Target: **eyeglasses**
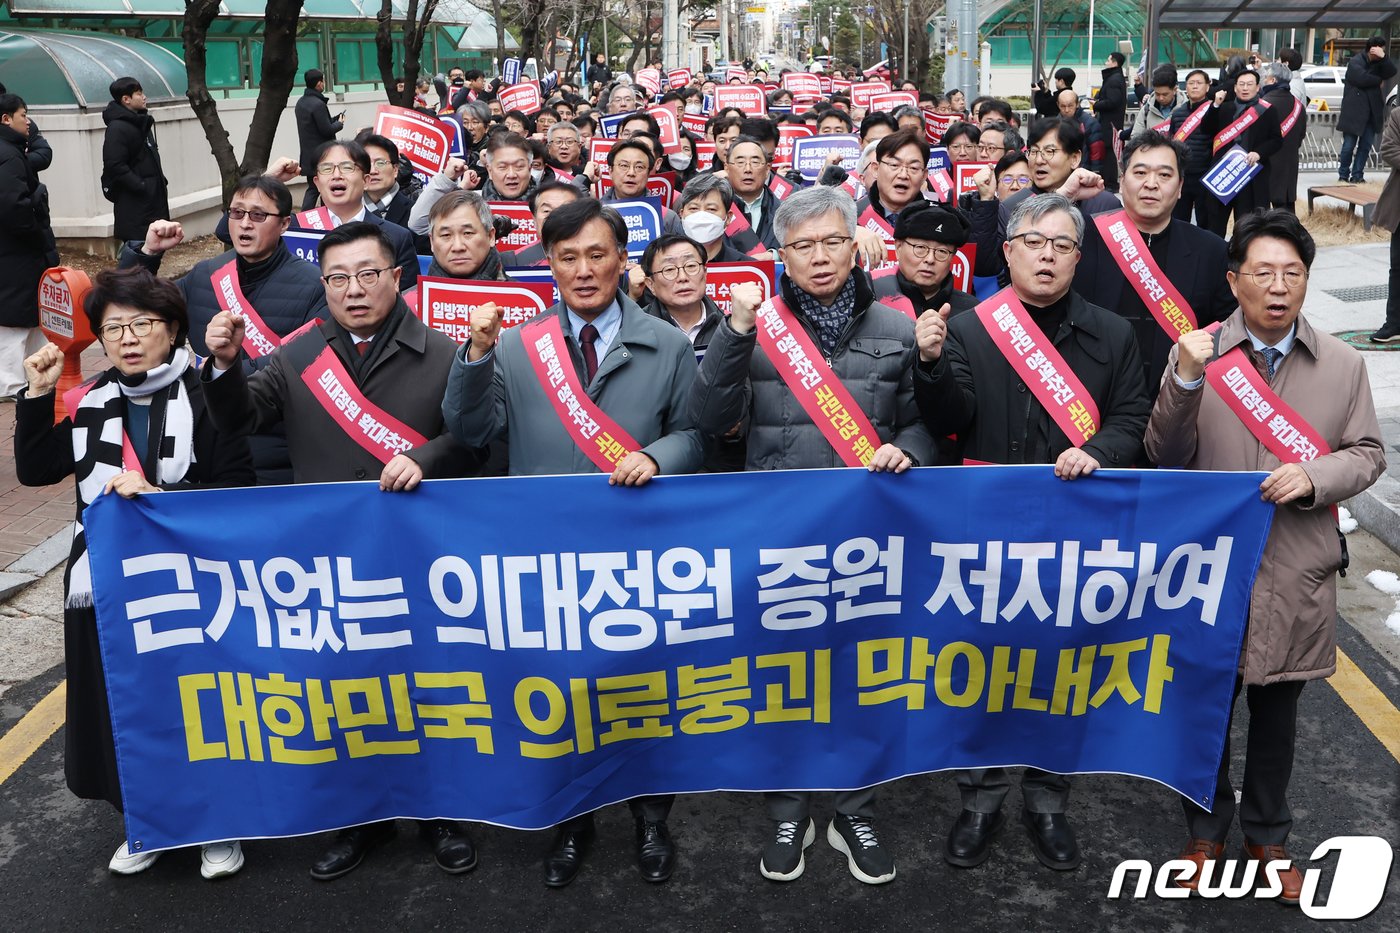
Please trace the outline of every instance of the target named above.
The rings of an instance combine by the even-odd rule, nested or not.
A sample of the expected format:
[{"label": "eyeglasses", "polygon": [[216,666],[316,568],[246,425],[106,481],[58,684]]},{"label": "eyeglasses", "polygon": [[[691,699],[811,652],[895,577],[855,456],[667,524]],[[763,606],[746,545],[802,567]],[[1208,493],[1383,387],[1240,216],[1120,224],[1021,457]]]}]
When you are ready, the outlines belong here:
[{"label": "eyeglasses", "polygon": [[675,281],[683,271],[687,278],[692,278],[699,274],[704,267],[701,263],[695,260],[691,260],[681,265],[670,265],[663,267],[656,273],[668,281]]},{"label": "eyeglasses", "polygon": [[745,157],[743,158],[730,158],[729,163],[734,165],[739,168],[758,168],[767,164],[767,159],[762,157]]},{"label": "eyeglasses", "polygon": [[162,319],[138,318],[126,324],[109,323],[102,326],[99,331],[102,340],[108,343],[115,343],[120,341],[125,330],[129,329],[135,338],[143,338],[149,335],[156,323],[167,323]]},{"label": "eyeglasses", "polygon": [[1001,179],[1000,184],[1004,185],[1015,184],[1019,185],[1023,187],[1030,184],[1032,180],[1028,175],[1004,175]]},{"label": "eyeglasses", "polygon": [[352,275],[343,273],[334,273],[322,276],[322,280],[328,288],[338,291],[344,290],[348,287],[351,277],[355,278],[363,288],[370,289],[379,281],[380,275],[391,270],[387,268],[383,269],[370,268],[358,271]]},{"label": "eyeglasses", "polygon": [[784,245],[783,248],[791,251],[798,256],[805,257],[812,255],[818,245],[822,246],[827,252],[834,252],[840,249],[847,243],[852,242],[854,238],[850,236],[838,236],[834,235],[819,239],[806,239],[793,241]]},{"label": "eyeglasses", "polygon": [[902,243],[909,249],[916,258],[925,259],[931,250],[936,261],[946,261],[952,258],[955,253],[954,249],[941,245],[935,246],[927,244],[916,244],[907,240]]},{"label": "eyeglasses", "polygon": [[347,175],[360,170],[358,165],[353,162],[346,161],[337,163],[323,163],[318,165],[316,170],[318,175],[323,176],[329,176],[338,171],[343,175]]},{"label": "eyeglasses", "polygon": [[979,143],[976,148],[979,153],[984,155],[995,152],[1005,152],[1007,148],[1003,145],[994,145]]},{"label": "eyeglasses", "polygon": [[1063,255],[1073,254],[1079,247],[1078,242],[1072,238],[1062,236],[1050,238],[1035,232],[1027,232],[1008,237],[1008,241],[1023,240],[1025,246],[1032,251],[1042,251],[1047,243],[1051,244],[1054,251]]},{"label": "eyeglasses", "polygon": [[651,167],[649,163],[619,161],[613,165],[613,172],[618,173],[647,173]]},{"label": "eyeglasses", "polygon": [[1032,146],[1026,150],[1027,156],[1032,159],[1037,159],[1042,158],[1047,162],[1053,160],[1062,150],[1054,146],[1041,148],[1042,147]]},{"label": "eyeglasses", "polygon": [[1280,272],[1269,270],[1262,270],[1250,272],[1240,272],[1239,274],[1250,277],[1261,289],[1270,289],[1277,279],[1281,277],[1285,286],[1289,290],[1294,290],[1302,286],[1308,277],[1308,273],[1294,269],[1290,269]]},{"label": "eyeglasses", "polygon": [[260,210],[248,210],[237,208],[229,208],[228,213],[229,219],[234,222],[240,222],[246,218],[250,220],[255,224],[261,224],[271,217],[284,217],[288,215],[277,213],[270,213]]},{"label": "eyeglasses", "polygon": [[905,174],[916,176],[922,173],[926,170],[926,164],[922,162],[918,163],[906,163],[890,160],[881,159],[879,164],[895,175]]},{"label": "eyeglasses", "polygon": [[396,163],[388,159],[374,159],[371,164],[373,168],[378,169],[388,168]]}]

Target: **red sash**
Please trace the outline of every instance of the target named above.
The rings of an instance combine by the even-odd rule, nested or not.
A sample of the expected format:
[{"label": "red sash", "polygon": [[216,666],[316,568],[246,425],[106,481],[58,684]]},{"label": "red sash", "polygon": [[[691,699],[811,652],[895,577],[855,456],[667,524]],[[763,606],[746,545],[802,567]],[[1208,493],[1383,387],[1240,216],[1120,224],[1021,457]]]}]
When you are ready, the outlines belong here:
[{"label": "red sash", "polygon": [[1128,219],[1125,210],[1095,215],[1094,222],[1113,261],[1161,327],[1173,341],[1197,328],[1197,318],[1185,298],[1162,271],[1149,251],[1139,232]]},{"label": "red sash", "polygon": [[1059,352],[1030,319],[1022,303],[1011,288],[1007,287],[976,307],[975,311],[998,350],[1074,446],[1079,448],[1099,430],[1100,415],[1095,402]]},{"label": "red sash", "polygon": [[628,453],[642,448],[585,393],[571,362],[558,314],[547,314],[521,327],[522,345],[534,371],[561,424],[571,439],[600,471],[611,474]]},{"label": "red sash", "polygon": [[1208,97],[1204,102],[1191,112],[1174,135],[1175,141],[1184,142],[1199,127],[1212,104]]},{"label": "red sash", "polygon": [[930,182],[935,189],[939,200],[943,202],[952,202],[954,192],[954,184],[947,170],[940,168],[928,174]]},{"label": "red sash", "polygon": [[1289,114],[1282,122],[1280,128],[1281,136],[1286,138],[1298,121],[1304,109],[1303,102],[1295,97],[1292,109]]},{"label": "red sash", "polygon": [[242,348],[250,358],[256,359],[269,355],[282,344],[282,340],[261,318],[242,292],[236,269],[236,260],[231,260],[212,274],[211,282],[220,310],[240,315],[245,321],[245,333],[242,343]]},{"label": "red sash", "polygon": [[[74,387],[63,394],[63,402],[71,422],[75,418],[79,404],[92,387],[95,380],[90,380]],[[122,432],[122,462],[125,469],[144,475],[144,470],[139,459],[135,454],[134,447],[123,425]]]},{"label": "red sash", "polygon": [[1169,116],[1167,119],[1154,126],[1150,127],[1151,131],[1164,134],[1169,131],[1171,121]]},{"label": "red sash", "polygon": [[1235,142],[1239,136],[1259,119],[1263,111],[1259,108],[1267,109],[1271,106],[1268,101],[1257,100],[1254,106],[1249,107],[1238,117],[1215,136],[1213,144],[1213,153],[1217,153],[1223,148],[1227,147]]},{"label": "red sash", "polygon": [[878,435],[865,413],[857,406],[848,390],[825,363],[824,356],[781,298],[775,296],[759,307],[756,322],[757,340],[776,369],[781,379],[847,466],[862,467],[870,463],[880,445]]},{"label": "red sash", "polygon": [[297,226],[302,229],[321,231],[329,231],[334,229],[334,222],[329,207],[322,207],[296,213],[294,217]]},{"label": "red sash", "polygon": [[395,456],[426,444],[427,439],[367,399],[360,390],[331,347],[327,346],[300,375],[314,398],[349,437],[379,460],[386,464]]}]

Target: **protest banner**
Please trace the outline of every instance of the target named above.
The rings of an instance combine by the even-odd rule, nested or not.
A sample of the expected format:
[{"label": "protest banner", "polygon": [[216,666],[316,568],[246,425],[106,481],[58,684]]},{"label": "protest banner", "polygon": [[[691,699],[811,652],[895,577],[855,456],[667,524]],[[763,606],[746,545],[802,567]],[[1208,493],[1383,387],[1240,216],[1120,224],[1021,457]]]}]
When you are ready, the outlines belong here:
[{"label": "protest banner", "polygon": [[413,166],[415,172],[424,177],[429,178],[441,171],[450,155],[452,147],[449,131],[435,118],[410,109],[384,104],[377,108],[374,127],[376,134],[384,136],[394,143],[402,157]]},{"label": "protest banner", "polygon": [[481,305],[494,302],[500,310],[503,328],[517,326],[545,311],[553,304],[552,288],[546,284],[519,282],[481,281],[433,277],[421,277],[418,284],[418,314],[424,323],[461,344],[470,340],[470,315]]},{"label": "protest banner", "polygon": [[841,155],[841,165],[847,172],[854,173],[861,153],[861,148],[858,136],[845,134],[811,136],[795,139],[792,145],[792,166],[808,181],[817,181],[826,166],[828,157],[834,152]]},{"label": "protest banner", "polygon": [[498,94],[498,100],[503,111],[518,110],[527,115],[535,113],[542,109],[542,101],[539,86],[533,82],[524,82],[503,88]]},{"label": "protest banner", "polygon": [[766,96],[762,87],[754,85],[724,85],[715,87],[715,102],[714,106],[716,111],[728,107],[738,108],[747,116],[763,116],[767,114]]}]

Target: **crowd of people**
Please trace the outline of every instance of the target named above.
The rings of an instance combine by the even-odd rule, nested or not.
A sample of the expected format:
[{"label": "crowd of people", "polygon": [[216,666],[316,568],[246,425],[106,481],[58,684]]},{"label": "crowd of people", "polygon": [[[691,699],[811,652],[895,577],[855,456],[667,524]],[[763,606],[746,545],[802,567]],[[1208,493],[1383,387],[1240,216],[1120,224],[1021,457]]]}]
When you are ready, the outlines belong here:
[{"label": "crowd of people", "polygon": [[[1227,743],[1212,811],[1183,800],[1192,863],[1218,859],[1236,814],[1251,860],[1282,862],[1292,822],[1287,800],[1300,688],[1335,669],[1335,574],[1347,561],[1332,506],[1369,486],[1385,468],[1379,428],[1361,356],[1302,316],[1315,245],[1266,169],[1227,207],[1200,183],[1225,138],[1268,169],[1289,144],[1288,66],[1189,73],[1183,94],[1169,65],[1152,74],[1153,93],[1130,123],[1118,81],[1086,112],[1062,70],[1058,94],[1042,88],[1026,123],[1005,100],[916,92],[918,105],[869,112],[838,89],[807,100],[774,85],[766,116],[712,108],[714,83],[703,76],[653,95],[595,62],[590,89],[562,83],[535,113],[501,112],[498,80],[453,68],[424,111],[452,113],[466,132],[463,155],[420,184],[392,140],[366,129],[349,136],[313,69],[296,113],[302,151],[238,182],[218,231],[231,248],[172,281],[158,277],[162,256],[185,238],[169,211],[139,84],[114,82],[108,171],[124,245],[117,269],[99,273],[84,308],[111,366],[65,398],[67,415],[54,422],[62,356],[53,345],[27,350],[17,400],[16,463],[26,485],[76,478],[79,510],[105,492],[130,497],[173,488],[364,480],[401,495],[436,477],[602,473],[624,488],[680,473],[856,467],[894,474],[930,464],[1048,464],[1063,481],[1084,481],[1100,468],[1153,467],[1267,472],[1260,494],[1278,507],[1253,593],[1235,692],[1245,692],[1251,715],[1238,808]],[[67,581],[68,783],[77,795],[122,805],[81,524],[77,527]],[[503,282],[515,268],[547,268],[561,300],[535,320],[509,328],[493,302],[474,309],[462,343],[429,327],[416,311],[420,253],[432,278]],[[1075,869],[1083,856],[1068,816],[1071,778],[1028,767],[1021,777],[1022,817],[1037,858],[1050,869]],[[946,861],[970,869],[989,858],[1012,781],[1004,768],[956,772],[963,808],[946,836]],[[877,787],[837,792],[825,836],[864,883],[893,880],[896,861],[876,832]],[[816,835],[813,795],[799,789],[768,792],[759,871],[774,882],[798,879]],[[784,123],[857,138],[862,155],[853,167],[834,154],[815,183],[778,161]],[[677,864],[667,796],[631,800],[640,875],[662,883]],[[321,881],[346,875],[395,830],[382,822],[339,831],[310,870]],[[572,883],[596,837],[588,814],[559,825],[543,861],[545,884]],[[660,232],[634,260],[619,205],[643,196],[661,176],[673,183]],[[770,297],[754,282],[732,287],[727,314],[705,289],[710,266],[757,257],[782,262]],[[419,826],[443,871],[466,872],[478,863],[466,824],[439,819]],[[41,154],[18,97],[0,96],[0,145],[18,150],[31,193]],[[804,365],[823,372],[856,435],[814,416]],[[527,205],[538,241],[507,252],[502,202]],[[938,185],[930,150],[978,167],[961,194]],[[243,865],[238,841],[204,847],[203,875],[222,878]],[[705,130],[664,143],[652,105],[703,119]],[[318,266],[295,257],[282,241],[289,229],[321,233]],[[366,414],[358,423],[338,416],[311,368],[333,371],[342,400]],[[587,144],[608,114],[623,114],[604,164],[590,159]],[[119,875],[144,870],[157,856],[121,847],[109,865]],[[601,446],[581,434],[575,408],[607,427],[615,444]],[[1303,879],[1292,866],[1280,871],[1283,900],[1297,902]],[[1281,414],[1282,426],[1238,405],[1244,397]],[[953,267],[971,244],[976,258],[961,281]],[[1400,148],[1400,127],[1393,118],[1383,147]],[[308,181],[300,212],[288,183]]]}]

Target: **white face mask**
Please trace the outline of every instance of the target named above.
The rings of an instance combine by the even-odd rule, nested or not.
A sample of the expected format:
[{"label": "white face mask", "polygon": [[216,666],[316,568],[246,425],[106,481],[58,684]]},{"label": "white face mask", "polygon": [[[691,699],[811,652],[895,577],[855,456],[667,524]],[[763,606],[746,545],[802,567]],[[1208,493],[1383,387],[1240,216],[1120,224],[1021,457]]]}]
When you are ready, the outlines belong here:
[{"label": "white face mask", "polygon": [[690,102],[685,105],[685,112],[689,114],[701,114],[703,111],[701,103]]},{"label": "white face mask", "polygon": [[543,174],[543,169],[532,169],[530,173],[533,183],[539,183]]},{"label": "white face mask", "polygon": [[668,154],[667,158],[670,165],[673,169],[680,171],[685,169],[691,164],[691,156],[686,152]]},{"label": "white face mask", "polygon": [[697,211],[683,218],[683,230],[686,236],[702,244],[709,244],[722,236],[727,225],[725,220],[705,211]]}]

